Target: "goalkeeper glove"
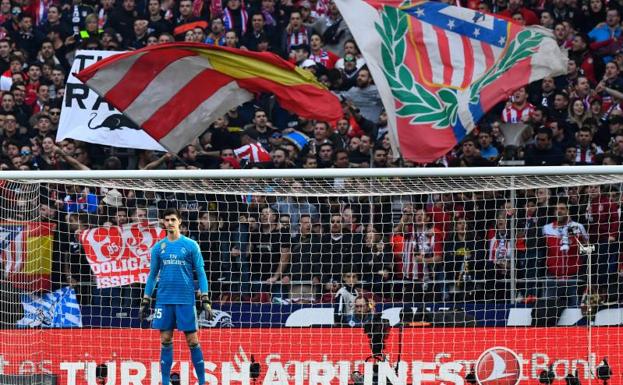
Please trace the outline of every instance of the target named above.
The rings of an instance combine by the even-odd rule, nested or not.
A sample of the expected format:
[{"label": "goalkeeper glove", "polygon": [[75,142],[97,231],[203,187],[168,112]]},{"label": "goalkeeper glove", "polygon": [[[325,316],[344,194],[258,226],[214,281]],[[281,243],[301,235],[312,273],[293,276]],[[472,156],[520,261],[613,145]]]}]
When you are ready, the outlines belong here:
[{"label": "goalkeeper glove", "polygon": [[141,301],[139,313],[139,315],[141,322],[148,318],[150,314],[151,310],[151,299],[147,297],[144,297]]},{"label": "goalkeeper glove", "polygon": [[213,311],[211,306],[211,302],[208,295],[206,294],[205,294],[201,296],[201,308],[203,309],[205,318],[210,321],[214,318],[214,316]]}]

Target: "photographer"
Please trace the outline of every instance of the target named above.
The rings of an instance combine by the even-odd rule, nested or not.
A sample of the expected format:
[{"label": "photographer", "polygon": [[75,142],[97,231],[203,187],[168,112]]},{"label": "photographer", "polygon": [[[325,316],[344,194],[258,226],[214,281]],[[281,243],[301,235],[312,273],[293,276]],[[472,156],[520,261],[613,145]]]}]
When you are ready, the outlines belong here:
[{"label": "photographer", "polygon": [[345,318],[349,320],[348,324],[352,326],[362,326],[364,331],[370,340],[370,347],[373,355],[379,355],[383,354],[384,344],[389,332],[389,321],[381,318],[383,314],[375,312],[374,301],[363,296],[359,296],[355,299],[354,306],[354,313],[351,315]]},{"label": "photographer", "polygon": [[336,323],[341,323],[352,327],[356,326],[360,326],[360,321],[354,320],[356,309],[356,299],[364,294],[359,281],[358,274],[354,272],[345,272],[342,276],[342,284],[338,291],[337,291],[333,300],[335,307]]},{"label": "photographer", "polygon": [[362,295],[358,295],[354,301],[354,312],[351,314],[347,314],[342,317],[343,323],[352,327],[363,327],[364,331],[370,340],[370,347],[373,355],[378,355],[383,353],[385,341],[387,337],[389,329],[389,322],[381,318],[383,314],[375,312],[375,308],[374,301]]}]

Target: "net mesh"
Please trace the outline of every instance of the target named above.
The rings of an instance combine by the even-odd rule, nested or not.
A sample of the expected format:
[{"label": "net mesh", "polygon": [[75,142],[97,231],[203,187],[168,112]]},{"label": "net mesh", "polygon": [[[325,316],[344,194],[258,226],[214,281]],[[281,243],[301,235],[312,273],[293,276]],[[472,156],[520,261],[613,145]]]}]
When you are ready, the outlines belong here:
[{"label": "net mesh", "polygon": [[[620,282],[620,207],[623,175],[512,175],[484,177],[388,177],[378,178],[267,178],[213,179],[198,178],[124,179],[0,179],[0,383],[40,383],[49,379],[66,384],[159,384],[159,332],[150,329],[151,318],[141,323],[138,312],[150,266],[151,248],[166,235],[160,216],[165,209],[175,207],[182,213],[182,234],[198,242],[204,259],[215,316],[211,321],[199,314],[199,336],[204,352],[209,383],[315,384],[440,383],[464,384],[472,376],[483,383],[508,384],[536,382],[540,376],[578,376],[582,383],[598,382],[604,371],[603,357],[615,369],[610,384],[623,384],[616,368],[621,361],[623,311]],[[197,383],[183,334],[175,333],[173,372],[180,373],[182,384]]]},{"label": "net mesh", "polygon": [[[102,179],[97,181],[105,188],[111,188],[137,190],[147,190],[157,192],[172,192],[233,195],[258,194],[270,196],[342,196],[351,197],[412,195],[507,190],[516,189],[553,188],[577,186],[585,186],[593,184],[617,184],[623,182],[623,174],[602,175],[579,174],[577,175],[507,175],[485,176],[451,176],[394,177],[390,175],[384,177],[309,178],[304,176],[283,178],[221,178],[191,178],[129,179],[118,178]],[[72,183],[85,186],[92,185],[93,179],[73,179]],[[45,183],[63,185],[67,183],[67,179],[47,179]],[[23,180],[15,182],[33,184],[32,180]]]}]

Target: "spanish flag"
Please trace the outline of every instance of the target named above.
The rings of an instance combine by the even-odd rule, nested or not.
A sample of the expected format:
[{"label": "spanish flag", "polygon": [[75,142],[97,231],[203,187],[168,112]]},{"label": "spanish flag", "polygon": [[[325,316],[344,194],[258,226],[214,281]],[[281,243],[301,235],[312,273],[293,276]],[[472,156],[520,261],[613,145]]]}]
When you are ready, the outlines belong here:
[{"label": "spanish flag", "polygon": [[50,278],[52,266],[54,224],[46,222],[11,222],[0,224],[0,257],[3,267],[2,273],[5,279],[11,282],[15,287],[30,291],[50,290]]},{"label": "spanish flag", "polygon": [[338,98],[320,84],[309,71],[301,69],[271,53],[263,53],[197,43],[172,43],[147,47],[136,51],[115,55],[98,62],[76,74],[77,78],[129,118],[170,151],[177,152],[205,131],[211,123],[228,111],[253,98],[255,93],[273,93],[282,107],[304,118],[331,121],[337,121],[343,114]]}]

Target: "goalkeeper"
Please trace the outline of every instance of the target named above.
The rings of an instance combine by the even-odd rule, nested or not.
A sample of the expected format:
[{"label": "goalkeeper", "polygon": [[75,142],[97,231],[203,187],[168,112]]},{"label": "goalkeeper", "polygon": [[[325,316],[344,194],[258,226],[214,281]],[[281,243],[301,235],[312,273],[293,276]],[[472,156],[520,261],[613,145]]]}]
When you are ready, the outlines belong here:
[{"label": "goalkeeper", "polygon": [[195,290],[193,278],[193,268],[197,274],[199,285],[201,304],[207,319],[213,318],[211,306],[208,295],[208,284],[204,267],[204,263],[198,243],[180,234],[181,215],[177,209],[171,208],[165,210],[163,217],[167,233],[165,238],[155,244],[151,252],[151,267],[140,309],[140,317],[142,322],[150,313],[150,307],[156,279],[159,275],[159,282],[153,320],[152,327],[160,330],[161,350],[161,356],[160,360],[163,385],[169,385],[171,368],[173,360],[173,348],[172,339],[174,327],[184,332],[190,351],[191,359],[196,372],[199,385],[205,385],[205,369],[202,351],[199,344],[197,314],[195,307]]}]

